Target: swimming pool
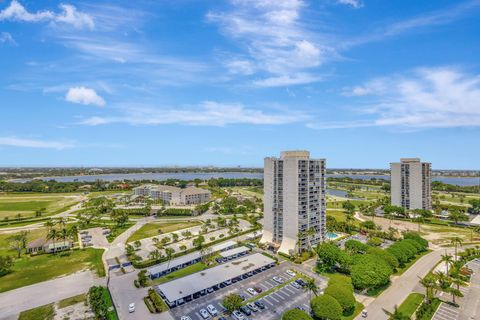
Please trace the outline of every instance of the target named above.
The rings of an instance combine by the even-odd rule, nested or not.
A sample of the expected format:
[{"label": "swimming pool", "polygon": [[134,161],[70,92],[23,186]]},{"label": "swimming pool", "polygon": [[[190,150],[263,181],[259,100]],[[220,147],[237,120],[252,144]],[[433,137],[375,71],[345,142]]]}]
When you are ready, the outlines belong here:
[{"label": "swimming pool", "polygon": [[326,235],[328,239],[333,240],[331,239],[335,239],[339,237],[339,235],[336,235],[338,234],[332,232],[328,232]]}]

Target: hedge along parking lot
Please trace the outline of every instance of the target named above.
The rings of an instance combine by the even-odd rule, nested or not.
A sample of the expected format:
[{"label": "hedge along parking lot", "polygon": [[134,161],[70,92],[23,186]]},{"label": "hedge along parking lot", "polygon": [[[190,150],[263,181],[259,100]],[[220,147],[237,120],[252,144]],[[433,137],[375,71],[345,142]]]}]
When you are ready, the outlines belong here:
[{"label": "hedge along parking lot", "polygon": [[[206,308],[207,305],[212,304],[220,311],[224,309],[221,304],[224,297],[229,294],[234,293],[244,295],[247,301],[255,298],[247,292],[247,288],[260,287],[264,293],[274,288],[280,288],[259,299],[264,302],[266,309],[257,312],[248,317],[255,319],[275,319],[280,317],[282,312],[298,306],[308,310],[309,306],[309,295],[301,289],[297,289],[288,284],[283,287],[272,279],[273,276],[278,276],[287,281],[292,278],[285,271],[289,269],[295,270],[289,263],[282,263],[281,265],[273,267],[244,280],[239,281],[212,293],[173,309],[171,311],[175,319],[185,315],[190,316],[192,320],[201,319],[199,310]],[[325,282],[316,284],[320,287],[326,287],[326,279]]]}]

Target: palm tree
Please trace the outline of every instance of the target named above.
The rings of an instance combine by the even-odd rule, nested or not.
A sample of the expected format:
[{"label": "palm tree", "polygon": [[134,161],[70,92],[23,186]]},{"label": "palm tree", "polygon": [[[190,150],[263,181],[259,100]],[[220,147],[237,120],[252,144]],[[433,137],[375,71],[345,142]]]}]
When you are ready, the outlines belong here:
[{"label": "palm tree", "polygon": [[458,297],[463,297],[463,295],[460,290],[457,289],[452,287],[450,287],[444,292],[450,293],[452,296],[452,303],[455,304],[456,304],[456,302],[455,298]]},{"label": "palm tree", "polygon": [[449,272],[449,267],[453,262],[453,257],[450,255],[446,254],[441,256],[441,261],[444,262],[445,262],[446,268],[446,273],[448,276]]},{"label": "palm tree", "polygon": [[394,306],[394,311],[392,312],[382,308],[382,309],[384,312],[389,318],[389,320],[410,320],[410,318],[411,317],[407,316],[399,311],[397,305]]},{"label": "palm tree", "polygon": [[434,296],[436,292],[437,285],[436,281],[435,276],[431,275],[427,275],[426,277],[420,279],[419,283],[425,288],[426,292],[426,304],[430,304],[431,300]]},{"label": "palm tree", "polygon": [[65,246],[66,240],[67,239],[69,235],[68,230],[64,227],[60,230],[59,234],[59,238],[62,238],[63,240],[63,246]]},{"label": "palm tree", "polygon": [[49,232],[55,225],[54,221],[51,219],[44,223],[44,226],[47,227],[47,231]]},{"label": "palm tree", "polygon": [[311,237],[315,235],[317,232],[315,228],[314,227],[310,227],[306,232],[307,241],[309,250],[310,251],[312,250],[311,245]]},{"label": "palm tree", "polygon": [[455,261],[457,261],[457,254],[458,246],[461,246],[463,243],[462,239],[458,237],[455,237],[451,238],[451,244],[455,246]]},{"label": "palm tree", "polygon": [[53,243],[53,254],[57,253],[56,252],[55,242],[58,237],[59,237],[59,233],[56,229],[52,228],[53,229],[50,229],[47,235],[47,239],[51,239]]},{"label": "palm tree", "polygon": [[162,252],[161,254],[160,250],[157,249],[149,253],[150,260],[151,259],[155,261],[157,261],[161,259],[162,257]]},{"label": "palm tree", "polygon": [[173,249],[169,247],[168,246],[165,250],[165,252],[167,259],[168,263],[167,265],[167,269],[169,269],[169,267],[171,260],[173,256],[174,251],[175,253],[174,249]]},{"label": "palm tree", "polygon": [[316,297],[318,294],[318,288],[316,284],[315,283],[314,279],[311,279],[311,278],[306,281],[306,285],[304,287],[304,291],[309,293],[310,297],[310,301],[311,300],[311,296],[312,292]]},{"label": "palm tree", "polygon": [[68,230],[68,234],[71,239],[73,240],[71,241],[75,241],[75,240],[78,234],[78,228],[76,224],[73,224]]}]

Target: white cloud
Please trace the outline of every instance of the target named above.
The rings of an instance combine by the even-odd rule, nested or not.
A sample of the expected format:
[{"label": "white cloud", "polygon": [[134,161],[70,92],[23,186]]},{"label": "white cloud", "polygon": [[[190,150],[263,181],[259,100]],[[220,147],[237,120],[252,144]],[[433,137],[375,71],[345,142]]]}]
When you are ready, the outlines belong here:
[{"label": "white cloud", "polygon": [[0,43],[9,43],[13,45],[17,45],[16,41],[15,41],[10,33],[6,32],[0,32]]},{"label": "white cloud", "polygon": [[36,148],[55,149],[60,150],[74,147],[74,144],[72,143],[53,141],[36,140],[13,137],[0,137],[0,145],[6,146],[17,147],[32,148]]},{"label": "white cloud", "polygon": [[[305,74],[311,72],[310,70],[317,67],[335,55],[334,49],[318,40],[319,34],[310,32],[305,24],[300,21],[301,10],[307,5],[301,0],[230,0],[233,6],[231,10],[222,12],[209,12],[206,17],[210,22],[217,23],[220,27],[221,32],[243,47],[243,58],[231,60],[227,57],[225,64],[231,73],[250,75],[254,74],[262,75],[268,83],[270,78],[279,78],[283,79],[294,78],[300,73]],[[317,77],[311,75],[307,77],[311,82],[316,81]],[[284,81],[285,85],[300,83],[306,83]]]},{"label": "white cloud", "polygon": [[295,85],[306,84],[318,81],[321,79],[319,78],[307,73],[300,73],[298,74],[288,75],[284,75],[275,77],[271,77],[253,81],[253,85],[257,87],[279,87]]},{"label": "white cloud", "polygon": [[50,22],[53,24],[63,24],[72,25],[74,28],[81,29],[85,28],[90,29],[94,29],[94,22],[92,17],[86,13],[80,12],[72,5],[64,4],[60,5],[61,12],[57,13],[47,10],[38,11],[33,13],[27,11],[23,5],[16,0],[12,0],[9,6],[0,11],[0,21],[4,20],[30,22],[39,22],[43,21]]},{"label": "white cloud", "polygon": [[233,103],[229,104],[220,103],[212,101],[206,101],[197,106],[182,109],[178,108],[154,108],[148,106],[144,107],[136,105],[121,109],[121,114],[117,116],[101,117],[96,116],[81,121],[81,124],[90,125],[94,126],[111,123],[126,123],[132,125],[153,125],[176,124],[190,125],[213,126],[224,126],[234,124],[273,125],[278,125],[298,122],[303,121],[309,117],[300,112],[267,113],[262,110],[247,108],[240,104]]},{"label": "white cloud", "polygon": [[328,123],[316,126],[324,128],[337,128],[375,126],[391,126],[417,128],[480,127],[480,75],[472,75],[452,67],[443,67],[441,68],[420,68],[408,74],[391,76],[372,80],[361,86],[357,86],[351,90],[351,95],[362,96],[369,99],[368,106],[354,108],[370,118],[351,122],[333,123]]},{"label": "white cloud", "polygon": [[342,4],[348,5],[354,8],[360,8],[364,6],[363,2],[359,0],[337,0],[337,3]]},{"label": "white cloud", "polygon": [[88,105],[105,106],[106,103],[104,99],[95,92],[95,90],[81,86],[82,87],[73,87],[68,90],[65,97],[66,101]]}]

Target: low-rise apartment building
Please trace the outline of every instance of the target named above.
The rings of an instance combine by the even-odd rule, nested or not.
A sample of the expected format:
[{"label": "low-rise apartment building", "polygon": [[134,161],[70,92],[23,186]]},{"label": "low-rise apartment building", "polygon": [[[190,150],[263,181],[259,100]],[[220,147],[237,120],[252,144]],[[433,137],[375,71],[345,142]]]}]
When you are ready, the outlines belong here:
[{"label": "low-rise apartment building", "polygon": [[204,203],[210,201],[211,196],[211,192],[205,189],[194,187],[188,187],[184,189],[172,186],[164,185],[143,185],[133,189],[134,196],[144,196],[149,197],[154,200],[161,200],[165,203],[171,205],[186,205],[199,204]]}]

